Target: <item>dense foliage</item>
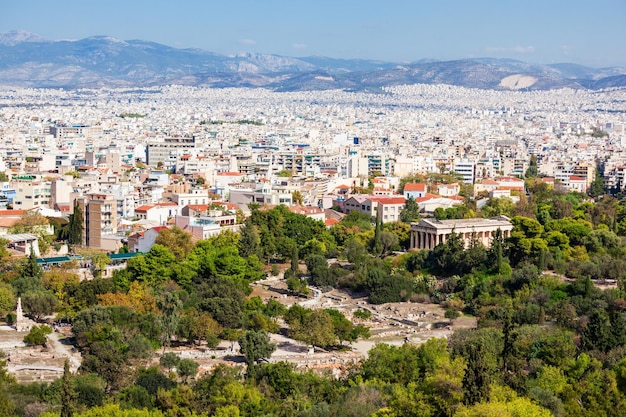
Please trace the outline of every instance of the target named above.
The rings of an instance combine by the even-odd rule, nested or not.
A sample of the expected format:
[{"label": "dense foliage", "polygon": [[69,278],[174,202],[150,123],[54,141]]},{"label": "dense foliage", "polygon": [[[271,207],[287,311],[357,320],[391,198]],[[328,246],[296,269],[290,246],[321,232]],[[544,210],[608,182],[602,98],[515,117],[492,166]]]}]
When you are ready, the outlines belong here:
[{"label": "dense foliage", "polygon": [[[626,245],[626,204],[604,195],[592,200],[582,195],[558,193],[532,178],[527,181],[528,195],[519,195],[519,201],[493,199],[480,210],[470,205],[454,210],[439,210],[439,218],[509,215],[514,227],[509,239],[495,232],[490,249],[474,239],[467,245],[455,234],[433,250],[395,253],[408,245],[408,223],[382,224],[354,211],[329,230],[321,222],[289,212],[284,206],[269,210],[254,207],[240,234],[226,233],[192,245],[189,235],[175,229],[163,234],[149,252],[130,260],[127,268],[116,272],[113,278],[79,282],[69,269],[42,271],[30,257],[5,275],[0,301],[6,305],[21,295],[27,315],[40,320],[52,310],[72,321],[77,345],[85,356],[78,374],[66,373],[52,384],[19,385],[2,370],[0,374],[0,415],[33,415],[34,404],[49,415],[189,416],[200,415],[235,416],[275,415],[280,416],[612,416],[626,408]],[[251,284],[279,263],[291,263],[283,272],[292,293],[306,295],[311,284],[323,290],[336,287],[369,295],[370,302],[429,301],[441,304],[451,320],[463,315],[477,318],[477,329],[457,330],[448,340],[432,339],[423,344],[377,345],[364,360],[337,376],[298,369],[286,362],[265,363],[275,348],[267,334],[280,332],[320,349],[338,349],[370,333],[367,328],[352,323],[335,309],[308,309],[296,304],[288,309],[276,301],[250,297]],[[150,360],[156,350],[175,343],[215,347],[220,339],[239,341],[248,368],[221,366],[196,378],[197,363],[166,352],[156,367]],[[409,201],[403,220],[416,220],[414,202]],[[369,310],[359,310],[355,318],[369,318]]]}]

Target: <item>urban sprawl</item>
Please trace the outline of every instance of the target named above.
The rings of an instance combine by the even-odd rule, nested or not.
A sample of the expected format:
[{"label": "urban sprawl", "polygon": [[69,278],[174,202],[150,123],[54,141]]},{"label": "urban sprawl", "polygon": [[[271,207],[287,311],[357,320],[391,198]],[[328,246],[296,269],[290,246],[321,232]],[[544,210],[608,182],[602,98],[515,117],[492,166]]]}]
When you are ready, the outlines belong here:
[{"label": "urban sprawl", "polygon": [[[180,86],[128,89],[0,89],[0,171],[6,174],[0,190],[0,218],[5,235],[24,212],[35,210],[48,217],[68,217],[77,206],[85,213],[83,245],[116,253],[126,244],[131,252],[147,252],[161,227],[175,225],[191,233],[197,239],[205,239],[227,229],[236,231],[249,211],[248,205],[286,205],[292,210],[332,224],[343,214],[356,210],[378,217],[382,223],[396,221],[408,198],[414,198],[424,216],[465,202],[459,194],[468,183],[478,207],[490,198],[509,197],[515,201],[524,190],[524,175],[534,161],[539,178],[554,187],[585,193],[598,175],[603,175],[606,188],[619,193],[625,185],[626,159],[626,90],[484,91],[441,85],[418,85],[387,88],[375,93],[335,91],[273,92],[261,89],[210,89]],[[410,182],[398,193],[401,178],[425,176],[430,173],[453,175],[459,182],[421,184]],[[26,236],[8,238],[13,248],[27,252],[34,246]],[[430,247],[438,242],[425,241],[416,228],[411,247]]]}]

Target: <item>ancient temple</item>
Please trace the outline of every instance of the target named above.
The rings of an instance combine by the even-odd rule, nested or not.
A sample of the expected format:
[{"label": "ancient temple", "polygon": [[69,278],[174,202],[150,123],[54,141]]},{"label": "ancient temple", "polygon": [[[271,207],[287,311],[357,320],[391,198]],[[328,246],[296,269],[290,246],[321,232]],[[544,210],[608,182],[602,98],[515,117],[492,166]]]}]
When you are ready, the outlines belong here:
[{"label": "ancient temple", "polygon": [[475,239],[486,247],[490,247],[493,237],[493,233],[500,229],[503,238],[508,238],[513,227],[510,219],[504,216],[498,216],[493,218],[453,219],[446,220],[428,219],[423,219],[418,223],[411,223],[410,234],[411,232],[410,248],[419,250],[423,249],[432,250],[439,244],[445,243],[449,237],[454,231],[463,241],[466,247],[468,247],[472,239]]}]

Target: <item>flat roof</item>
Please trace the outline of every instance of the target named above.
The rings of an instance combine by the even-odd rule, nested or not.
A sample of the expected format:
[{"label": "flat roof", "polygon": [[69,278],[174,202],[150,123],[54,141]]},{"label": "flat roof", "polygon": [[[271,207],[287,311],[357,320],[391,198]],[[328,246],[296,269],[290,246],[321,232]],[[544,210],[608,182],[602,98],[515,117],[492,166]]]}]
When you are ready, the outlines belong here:
[{"label": "flat roof", "polygon": [[146,253],[140,252],[130,252],[126,253],[110,254],[107,256],[112,260],[125,260],[130,259],[138,255],[143,255]]}]

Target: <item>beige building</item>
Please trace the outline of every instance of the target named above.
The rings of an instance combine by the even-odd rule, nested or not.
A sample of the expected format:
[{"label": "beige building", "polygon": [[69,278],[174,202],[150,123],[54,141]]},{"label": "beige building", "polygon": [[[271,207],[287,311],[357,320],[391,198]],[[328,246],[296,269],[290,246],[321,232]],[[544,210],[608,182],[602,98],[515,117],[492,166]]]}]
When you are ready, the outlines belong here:
[{"label": "beige building", "polygon": [[503,238],[508,238],[513,227],[509,219],[505,215],[487,219],[480,218],[468,219],[435,220],[437,219],[423,219],[418,223],[411,223],[411,234],[410,249],[426,249],[431,250],[441,243],[445,243],[452,232],[459,234],[467,247],[473,236],[486,247],[490,247],[492,239],[492,234],[500,228]]},{"label": "beige building", "polygon": [[117,216],[117,203],[113,194],[105,193],[91,193],[84,197],[78,200],[84,215],[84,221],[83,244],[88,247],[97,248],[110,251],[117,251],[121,245],[121,240],[117,235],[117,229],[118,225]]},{"label": "beige building", "polygon": [[16,194],[13,203],[14,208],[20,210],[30,210],[37,207],[50,207],[50,203],[52,196],[51,184],[49,182],[45,182],[22,180],[12,182],[12,186],[15,188]]}]

